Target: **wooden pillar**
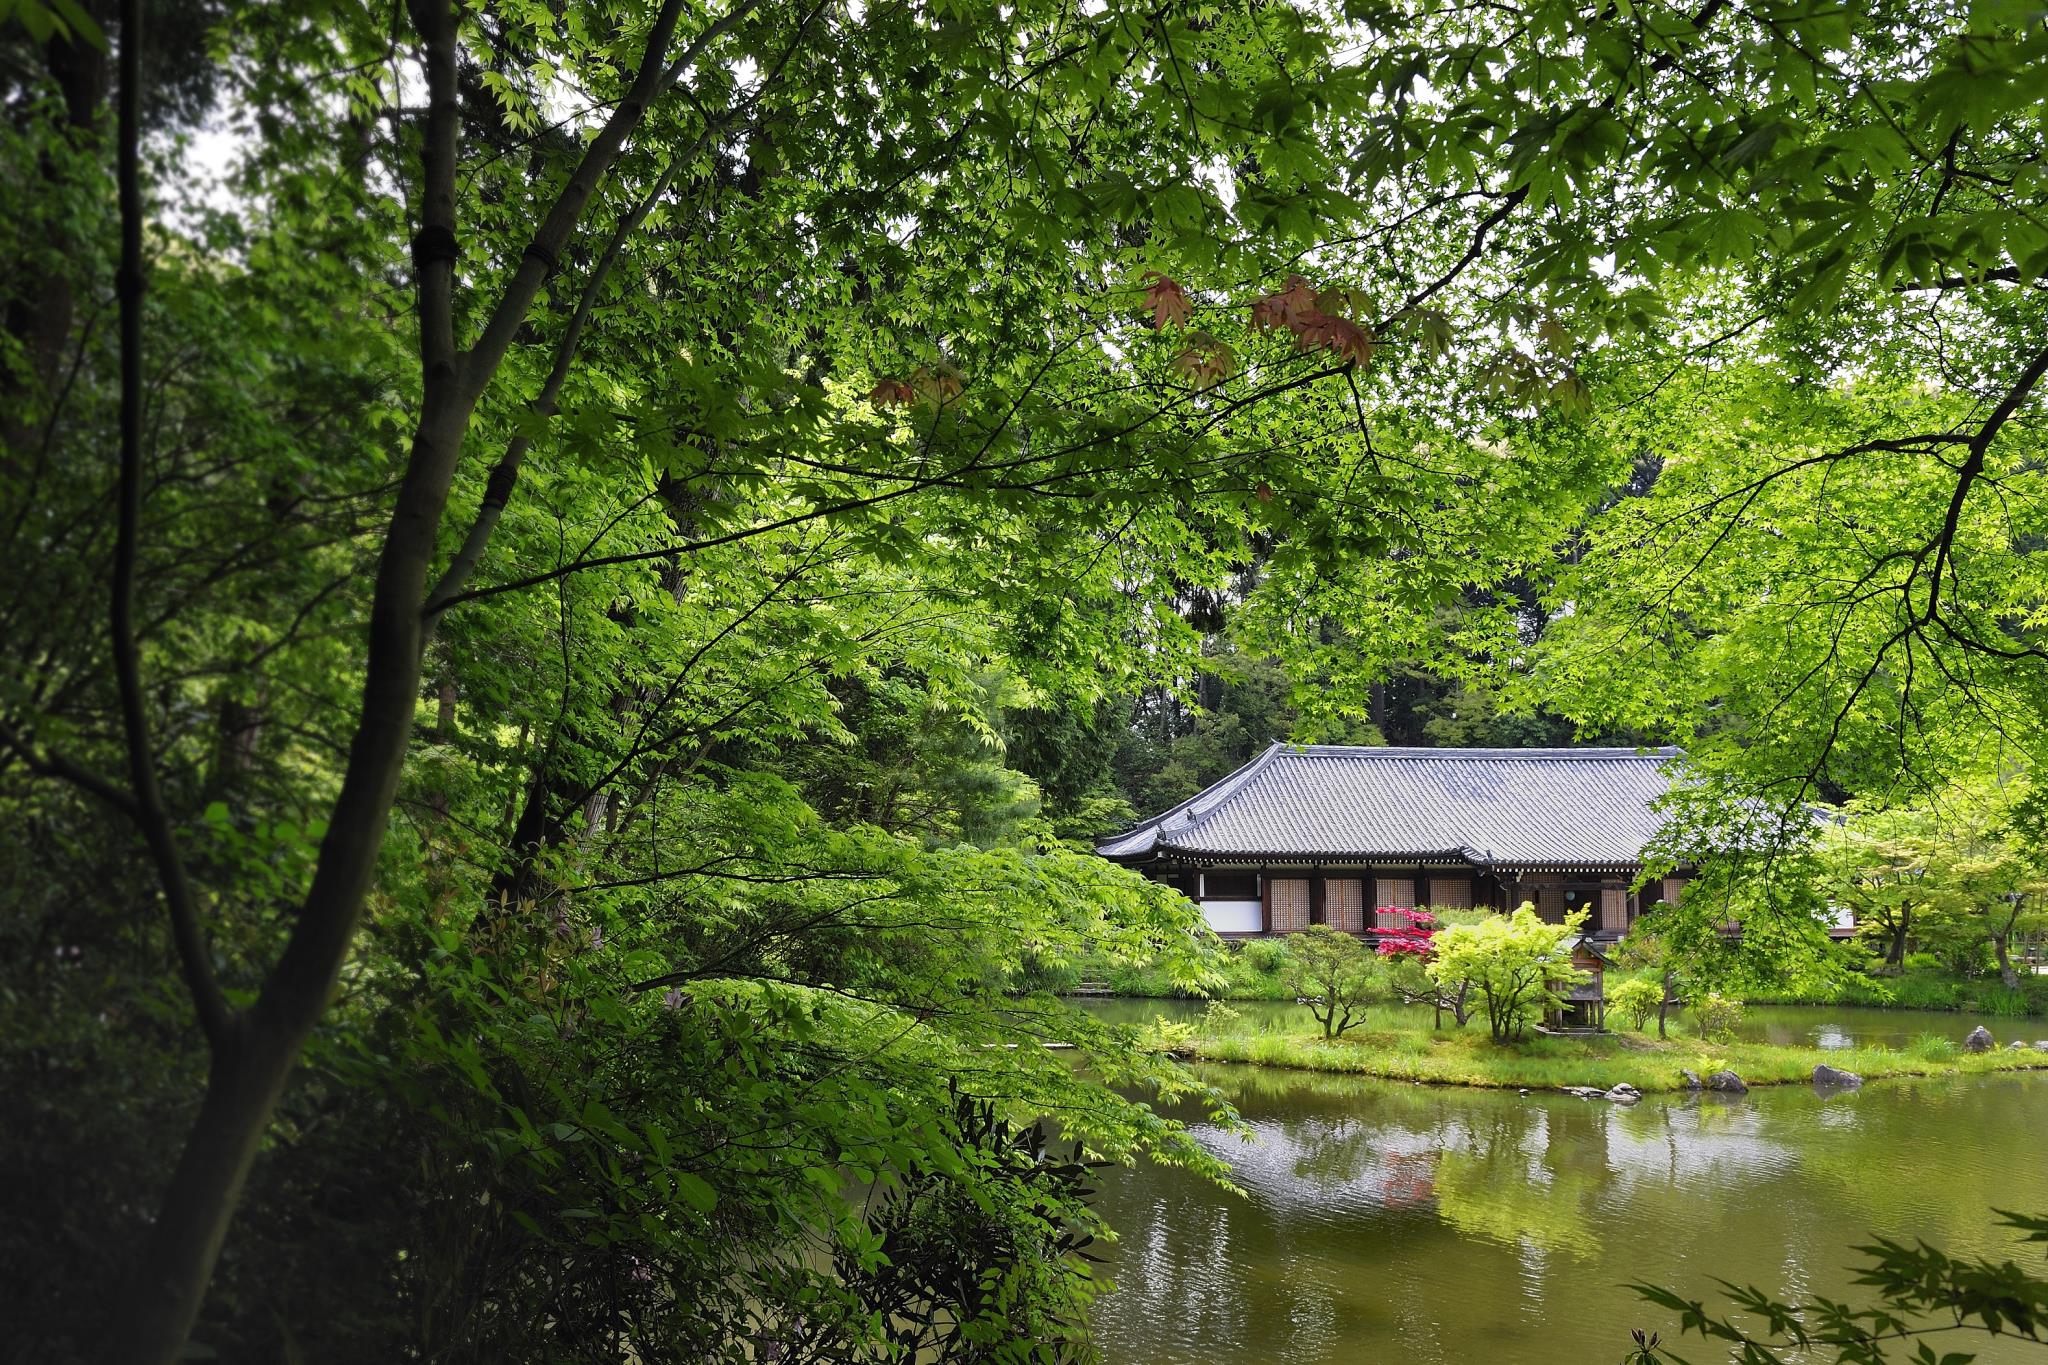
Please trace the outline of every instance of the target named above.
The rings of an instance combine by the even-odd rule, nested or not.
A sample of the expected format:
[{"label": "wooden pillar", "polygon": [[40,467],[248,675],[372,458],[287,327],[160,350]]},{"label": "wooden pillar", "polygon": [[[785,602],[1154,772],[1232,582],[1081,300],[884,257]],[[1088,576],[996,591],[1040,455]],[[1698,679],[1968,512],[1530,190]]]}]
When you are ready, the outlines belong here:
[{"label": "wooden pillar", "polygon": [[1325,874],[1321,866],[1317,864],[1312,870],[1310,882],[1310,924],[1314,925],[1327,923]]},{"label": "wooden pillar", "polygon": [[1260,891],[1262,918],[1261,933],[1271,934],[1273,930],[1272,903],[1272,881],[1267,868],[1261,867],[1259,871]]}]

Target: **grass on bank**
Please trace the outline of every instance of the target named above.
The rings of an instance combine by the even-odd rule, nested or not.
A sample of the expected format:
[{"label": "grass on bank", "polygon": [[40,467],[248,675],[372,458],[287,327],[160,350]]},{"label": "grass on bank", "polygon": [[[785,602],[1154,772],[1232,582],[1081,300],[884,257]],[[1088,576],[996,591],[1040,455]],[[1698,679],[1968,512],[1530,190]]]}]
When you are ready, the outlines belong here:
[{"label": "grass on bank", "polygon": [[1494,1045],[1481,1025],[1439,1031],[1375,1028],[1327,1042],[1318,1036],[1274,1033],[1197,1034],[1172,1041],[1174,1052],[1189,1059],[1244,1063],[1430,1083],[1496,1088],[1560,1089],[1573,1086],[1611,1087],[1624,1081],[1647,1093],[1685,1089],[1682,1068],[1704,1077],[1722,1069],[1733,1070],[1751,1085],[1810,1081],[1814,1066],[1822,1063],[1870,1078],[2048,1069],[2048,1053],[2031,1050],[1967,1054],[1951,1039],[1928,1035],[1901,1049],[1873,1046],[1831,1050],[1742,1041],[1717,1041],[1625,1033],[1570,1038],[1535,1036],[1516,1044]]},{"label": "grass on bank", "polygon": [[[1841,992],[1825,997],[1796,993],[1756,993],[1746,997],[1745,1004],[1848,1006],[1971,1013],[2010,1018],[2048,1015],[2048,975],[2026,975],[2017,989],[2005,987],[1996,975],[1965,977],[1915,953],[1902,973],[1853,975]],[[1290,1001],[1295,997],[1285,978],[1289,957],[1286,939],[1254,939],[1227,943],[1219,967],[1225,983],[1215,997],[1231,1001]],[[1057,993],[1074,989],[1082,981],[1100,982],[1115,996],[1137,998],[1199,998],[1164,971],[1151,965],[1094,960],[1040,972],[1020,985]]]}]

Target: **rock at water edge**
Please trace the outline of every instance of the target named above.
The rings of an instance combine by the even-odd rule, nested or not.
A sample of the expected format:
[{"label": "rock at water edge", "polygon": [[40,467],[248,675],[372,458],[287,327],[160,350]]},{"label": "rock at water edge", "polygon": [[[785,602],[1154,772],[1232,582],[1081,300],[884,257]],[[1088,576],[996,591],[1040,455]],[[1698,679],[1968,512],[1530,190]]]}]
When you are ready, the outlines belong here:
[{"label": "rock at water edge", "polygon": [[1848,1088],[1860,1087],[1863,1083],[1863,1077],[1856,1073],[1832,1067],[1825,1064],[1815,1065],[1812,1076],[1812,1082],[1817,1086]]},{"label": "rock at water edge", "polygon": [[1708,1090],[1726,1093],[1747,1093],[1748,1087],[1739,1075],[1729,1070],[1723,1070],[1714,1073],[1706,1079],[1705,1085]]},{"label": "rock at water edge", "polygon": [[1691,1091],[1703,1089],[1703,1081],[1693,1070],[1681,1068],[1681,1075],[1684,1085],[1684,1089]]},{"label": "rock at water edge", "polygon": [[1995,1040],[1987,1028],[1980,1025],[1973,1029],[1966,1037],[1962,1045],[1965,1051],[1973,1053],[1985,1053],[1996,1048]]},{"label": "rock at water edge", "polygon": [[1617,1083],[1606,1092],[1606,1098],[1611,1101],[1626,1104],[1632,1104],[1642,1100],[1642,1094],[1639,1089],[1628,1083]]}]

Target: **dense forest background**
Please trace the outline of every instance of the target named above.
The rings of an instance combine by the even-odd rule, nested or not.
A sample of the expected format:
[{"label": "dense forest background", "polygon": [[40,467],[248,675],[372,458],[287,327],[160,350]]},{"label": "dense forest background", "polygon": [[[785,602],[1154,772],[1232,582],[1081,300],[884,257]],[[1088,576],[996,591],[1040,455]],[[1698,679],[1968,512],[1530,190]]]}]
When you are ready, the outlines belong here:
[{"label": "dense forest background", "polygon": [[1746,872],[1803,857],[1815,799],[1942,820],[1953,791],[1988,792],[1987,845],[2044,828],[2026,777],[2048,743],[2048,479],[2041,384],[2048,371],[2048,30],[2024,3],[1330,4],[817,3],[18,0],[0,9],[0,907],[0,1261],[9,1349],[39,1360],[1062,1360],[1087,1355],[1091,1161],[1155,1159],[1227,1175],[1155,1101],[1216,1095],[1033,984],[1082,958],[1136,964],[1190,990],[1216,981],[1220,948],[1188,901],[1086,852],[1094,836],[1195,791],[1272,739],[1435,744],[1676,742],[1691,756],[1667,854],[1708,859],[1763,949],[1808,943],[1813,895]]},{"label": "dense forest background", "polygon": [[[1362,707],[1348,716],[1306,720],[1295,701],[1297,683],[1279,658],[1244,652],[1223,632],[1203,639],[1200,670],[1181,685],[1161,684],[1102,705],[1081,720],[1031,711],[1007,714],[1002,735],[1009,760],[1041,790],[1045,812],[1072,838],[1104,833],[1123,821],[1158,812],[1198,792],[1246,762],[1274,740],[1342,744],[1519,748],[1579,743],[1629,745],[1661,742],[1625,727],[1583,727],[1544,708],[1510,712],[1483,686],[1412,664],[1397,665],[1368,687]],[[1540,637],[1540,618],[1530,633]]]}]

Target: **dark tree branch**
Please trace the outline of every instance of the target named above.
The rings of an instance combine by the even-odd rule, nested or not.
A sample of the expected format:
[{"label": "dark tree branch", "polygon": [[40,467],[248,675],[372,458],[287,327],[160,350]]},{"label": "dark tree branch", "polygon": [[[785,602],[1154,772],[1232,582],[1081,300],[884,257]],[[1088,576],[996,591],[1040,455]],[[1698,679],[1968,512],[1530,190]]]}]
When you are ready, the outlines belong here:
[{"label": "dark tree branch", "polygon": [[1957,483],[1942,527],[1936,539],[1934,559],[1929,572],[1929,592],[1921,621],[1933,621],[1938,611],[1944,578],[1952,569],[1954,544],[1964,506],[1975,482],[1982,474],[1990,445],[2020,406],[2028,399],[2048,370],[2048,349],[2041,350],[2031,360],[1967,444],[1968,454],[1958,473]]},{"label": "dark tree branch", "polygon": [[30,771],[69,782],[130,818],[138,818],[138,812],[133,795],[108,778],[47,748],[39,751],[26,737],[0,721],[0,743],[13,750]]},{"label": "dark tree branch", "polygon": [[1895,286],[1895,292],[1906,293],[1940,291],[1951,291],[1989,282],[2006,283],[2023,283],[2027,280],[2016,267],[2001,267],[1987,270],[1971,276],[1956,275],[1944,276]]},{"label": "dark tree branch", "polygon": [[139,654],[134,625],[134,597],[141,507],[144,386],[142,336],[144,291],[143,218],[139,154],[142,21],[140,0],[123,0],[120,23],[117,175],[121,240],[116,289],[119,302],[120,397],[117,529],[113,555],[109,631],[132,794],[130,808],[154,861],[169,915],[174,946],[199,1025],[211,1048],[217,1051],[226,1045],[235,1021],[214,974],[210,947],[199,921],[197,904],[157,781],[154,747],[141,683]]}]

